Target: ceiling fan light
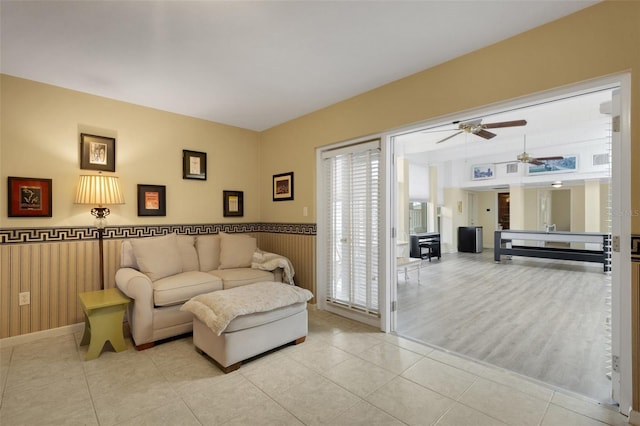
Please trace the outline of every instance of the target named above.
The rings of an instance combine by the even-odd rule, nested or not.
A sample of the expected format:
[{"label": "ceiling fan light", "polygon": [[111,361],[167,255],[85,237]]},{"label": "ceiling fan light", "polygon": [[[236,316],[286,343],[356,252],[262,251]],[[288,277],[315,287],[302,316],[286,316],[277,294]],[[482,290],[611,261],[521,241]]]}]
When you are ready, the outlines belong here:
[{"label": "ceiling fan light", "polygon": [[551,186],[555,188],[559,188],[563,186],[563,185],[562,181],[556,181],[552,182]]}]

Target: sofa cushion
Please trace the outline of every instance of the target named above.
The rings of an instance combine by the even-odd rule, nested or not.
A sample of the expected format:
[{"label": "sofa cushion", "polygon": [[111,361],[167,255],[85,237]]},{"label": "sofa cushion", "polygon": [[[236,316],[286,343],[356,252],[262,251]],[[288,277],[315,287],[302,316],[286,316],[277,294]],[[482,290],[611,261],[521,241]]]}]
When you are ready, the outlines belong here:
[{"label": "sofa cushion", "polygon": [[137,265],[135,255],[130,240],[123,240],[121,247],[121,251],[120,266],[122,268],[131,268],[139,270],[139,266]]},{"label": "sofa cushion", "polygon": [[246,268],[250,268],[253,255],[257,248],[257,243],[255,238],[247,235],[241,235],[220,233],[220,262],[219,269]]},{"label": "sofa cushion", "polygon": [[177,235],[177,239],[178,247],[180,252],[182,264],[182,271],[199,271],[199,261],[198,256],[195,245],[195,237],[188,235]]},{"label": "sofa cushion", "polygon": [[223,288],[222,280],[215,276],[199,271],[189,271],[166,277],[153,282],[154,294],[154,306],[166,306],[183,303],[188,300],[197,295],[219,290]]},{"label": "sofa cushion", "polygon": [[182,263],[180,251],[178,245],[176,234],[172,233],[164,236],[135,239],[131,240],[131,243],[139,270],[148,276],[153,281],[182,272]]},{"label": "sofa cushion", "polygon": [[199,235],[196,240],[196,246],[198,254],[200,269],[198,270],[205,272],[219,268],[220,262],[220,239],[219,235]]},{"label": "sofa cushion", "polygon": [[222,269],[210,271],[208,273],[219,278],[223,281],[224,289],[227,289],[257,282],[266,281],[274,281],[274,275],[272,272],[248,268],[237,268],[233,269]]}]

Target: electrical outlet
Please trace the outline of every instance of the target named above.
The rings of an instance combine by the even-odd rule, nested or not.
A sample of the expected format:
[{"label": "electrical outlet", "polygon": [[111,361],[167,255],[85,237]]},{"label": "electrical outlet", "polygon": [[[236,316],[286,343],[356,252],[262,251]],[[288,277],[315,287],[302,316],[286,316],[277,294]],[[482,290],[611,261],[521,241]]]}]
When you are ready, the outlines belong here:
[{"label": "electrical outlet", "polygon": [[23,292],[19,293],[19,306],[31,304],[30,303],[30,292]]}]

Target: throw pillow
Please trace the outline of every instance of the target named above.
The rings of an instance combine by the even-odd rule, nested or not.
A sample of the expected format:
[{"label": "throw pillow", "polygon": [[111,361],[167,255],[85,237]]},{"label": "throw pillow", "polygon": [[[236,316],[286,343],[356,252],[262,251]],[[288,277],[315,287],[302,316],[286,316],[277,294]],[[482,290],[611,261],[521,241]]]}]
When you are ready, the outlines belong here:
[{"label": "throw pillow", "polygon": [[141,272],[145,274],[153,281],[182,272],[181,256],[177,241],[176,234],[174,233],[159,237],[154,237],[135,239],[131,240],[131,242],[136,260]]},{"label": "throw pillow", "polygon": [[220,269],[229,269],[236,268],[251,267],[251,263],[253,255],[257,248],[257,244],[256,239],[248,235],[244,235],[220,233]]},{"label": "throw pillow", "polygon": [[199,260],[200,270],[206,272],[218,269],[220,264],[220,239],[219,235],[199,235],[196,240],[196,244]]},{"label": "throw pillow", "polygon": [[199,264],[198,255],[196,251],[195,242],[195,237],[188,235],[178,235],[177,238],[178,247],[180,252],[181,258],[182,270],[183,272],[192,271],[199,271]]}]

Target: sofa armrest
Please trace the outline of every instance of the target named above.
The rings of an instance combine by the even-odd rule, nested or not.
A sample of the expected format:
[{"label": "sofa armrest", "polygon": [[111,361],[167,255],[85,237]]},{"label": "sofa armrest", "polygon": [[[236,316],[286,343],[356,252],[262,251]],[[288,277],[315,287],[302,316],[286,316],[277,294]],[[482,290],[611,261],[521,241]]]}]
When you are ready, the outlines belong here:
[{"label": "sofa armrest", "polygon": [[116,272],[115,279],[117,287],[127,296],[135,301],[129,305],[128,314],[128,320],[130,329],[134,342],[137,346],[147,343],[152,342],[153,330],[153,287],[152,282],[148,276],[132,268],[121,268]]}]

